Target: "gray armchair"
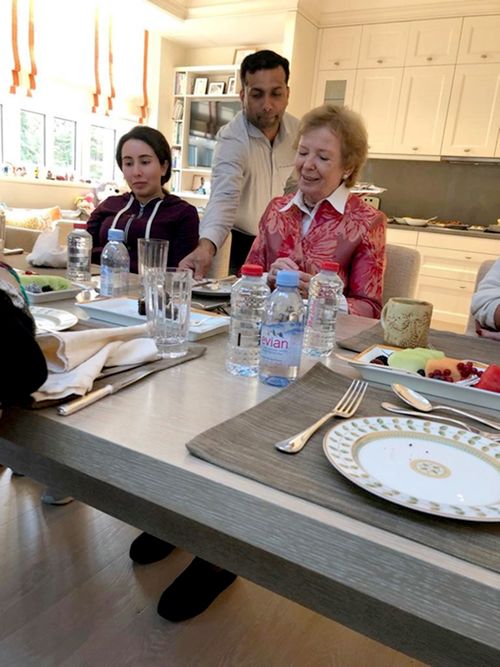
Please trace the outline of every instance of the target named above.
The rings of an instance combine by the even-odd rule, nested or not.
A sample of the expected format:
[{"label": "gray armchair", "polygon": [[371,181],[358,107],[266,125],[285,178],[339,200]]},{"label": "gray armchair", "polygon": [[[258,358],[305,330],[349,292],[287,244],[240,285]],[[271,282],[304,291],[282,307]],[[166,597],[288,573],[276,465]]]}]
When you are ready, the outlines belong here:
[{"label": "gray armchair", "polygon": [[421,260],[420,253],[415,249],[396,245],[386,244],[386,267],[384,275],[384,283],[382,301],[384,305],[391,297],[401,297],[414,298],[416,291]]}]

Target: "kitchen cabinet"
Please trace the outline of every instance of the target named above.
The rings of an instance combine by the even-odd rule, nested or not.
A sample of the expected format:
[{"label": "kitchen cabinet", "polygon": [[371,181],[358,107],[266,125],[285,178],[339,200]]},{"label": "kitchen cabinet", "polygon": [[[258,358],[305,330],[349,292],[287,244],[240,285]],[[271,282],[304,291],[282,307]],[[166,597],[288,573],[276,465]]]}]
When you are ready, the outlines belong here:
[{"label": "kitchen cabinet", "polygon": [[397,112],[392,152],[397,153],[419,155],[439,155],[440,153],[454,71],[454,67],[449,65],[428,67],[405,67],[403,77]]},{"label": "kitchen cabinet", "polygon": [[479,17],[470,17],[464,18],[462,36],[460,42],[457,62],[461,64],[474,63],[500,63],[500,16],[483,16]]},{"label": "kitchen cabinet", "polygon": [[353,69],[357,67],[362,30],[361,26],[351,26],[347,27],[328,28],[321,31],[319,47],[319,70],[348,69]]},{"label": "kitchen cabinet", "polygon": [[405,61],[405,66],[434,65],[454,65],[456,61],[462,25],[462,18],[454,18],[450,19],[442,19],[415,21],[410,23],[408,43]]},{"label": "kitchen cabinet", "polygon": [[416,298],[430,302],[434,305],[432,324],[434,328],[464,332],[468,320],[471,300],[479,267],[483,261],[500,258],[500,240],[491,235],[485,234],[484,238],[457,234],[416,231],[405,229],[387,229],[387,243],[417,248],[421,257],[421,263]]},{"label": "kitchen cabinet", "polygon": [[486,64],[484,65],[457,65],[451,95],[442,148],[442,154],[469,157],[493,157],[497,149],[497,142],[500,126],[500,64]]},{"label": "kitchen cabinet", "polygon": [[358,70],[356,76],[356,82],[353,101],[353,109],[362,115],[368,131],[370,153],[389,153],[393,151],[394,137],[394,131],[403,74],[403,68],[387,68],[378,70],[372,69]]},{"label": "kitchen cabinet", "polygon": [[408,22],[397,22],[399,23],[377,24],[363,26],[358,64],[358,68],[387,68],[403,66],[404,64],[410,25]]},{"label": "kitchen cabinet", "polygon": [[354,93],[356,74],[356,70],[332,70],[319,72],[316,83],[314,101],[313,106],[318,106],[327,103],[341,106],[345,105],[352,106]]}]

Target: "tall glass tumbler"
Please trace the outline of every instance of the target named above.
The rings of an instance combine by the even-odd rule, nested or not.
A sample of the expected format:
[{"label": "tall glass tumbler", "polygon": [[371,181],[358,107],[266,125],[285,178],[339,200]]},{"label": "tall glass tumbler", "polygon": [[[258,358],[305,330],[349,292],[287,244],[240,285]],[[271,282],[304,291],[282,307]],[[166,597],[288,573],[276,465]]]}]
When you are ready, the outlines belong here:
[{"label": "tall glass tumbler", "polygon": [[188,338],[190,315],[192,279],[191,271],[174,268],[167,268],[163,270],[155,268],[144,268],[145,304],[149,333],[155,340],[160,356],[167,358],[183,357],[188,352]]},{"label": "tall glass tumbler", "polygon": [[148,238],[138,238],[138,262],[139,284],[138,306],[139,314],[145,315],[144,286],[144,270],[153,268],[165,270],[167,266],[167,262],[169,245],[169,241],[164,239]]}]

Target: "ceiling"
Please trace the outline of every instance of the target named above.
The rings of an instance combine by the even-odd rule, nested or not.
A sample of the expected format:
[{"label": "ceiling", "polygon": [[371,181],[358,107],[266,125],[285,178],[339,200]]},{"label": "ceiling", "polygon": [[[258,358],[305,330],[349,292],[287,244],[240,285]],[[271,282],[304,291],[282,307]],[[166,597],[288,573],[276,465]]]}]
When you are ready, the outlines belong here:
[{"label": "ceiling", "polygon": [[343,25],[454,16],[478,15],[499,12],[500,0],[348,0],[294,0],[144,0],[145,5],[143,15],[149,25],[166,37],[183,45],[201,47],[237,45],[242,46],[282,43],[286,21],[289,14],[297,11],[317,26]]}]

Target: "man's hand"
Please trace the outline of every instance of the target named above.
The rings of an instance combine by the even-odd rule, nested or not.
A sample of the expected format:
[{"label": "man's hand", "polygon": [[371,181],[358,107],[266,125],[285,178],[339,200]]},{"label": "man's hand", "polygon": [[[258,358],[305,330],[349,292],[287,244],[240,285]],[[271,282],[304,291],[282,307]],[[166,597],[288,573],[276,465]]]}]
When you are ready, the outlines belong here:
[{"label": "man's hand", "polygon": [[196,249],[182,259],[179,264],[179,268],[184,269],[190,269],[193,271],[195,280],[199,280],[205,277],[209,270],[216,250],[214,245],[209,239],[201,238]]}]

